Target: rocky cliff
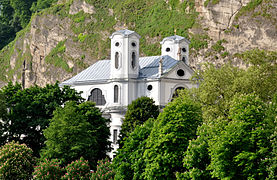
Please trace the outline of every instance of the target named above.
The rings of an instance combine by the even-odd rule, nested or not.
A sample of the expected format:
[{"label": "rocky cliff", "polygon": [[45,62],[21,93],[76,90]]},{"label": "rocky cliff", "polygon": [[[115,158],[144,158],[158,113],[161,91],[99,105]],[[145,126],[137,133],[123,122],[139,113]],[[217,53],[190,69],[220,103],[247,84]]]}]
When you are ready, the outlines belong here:
[{"label": "rocky cliff", "polygon": [[277,0],[191,0],[187,1],[181,0],[154,0],[121,1],[115,0],[111,1],[71,0],[62,0],[50,8],[33,15],[30,23],[25,29],[18,33],[16,39],[0,52],[0,87],[10,80],[20,82],[26,87],[36,84],[41,86],[70,78],[99,59],[109,58],[110,44],[109,36],[113,31],[124,28],[128,28],[136,31],[142,36],[141,43],[141,55],[159,55],[159,42],[165,37],[175,33],[191,40],[191,54],[190,59],[192,67],[197,68],[200,63],[209,62],[220,64],[230,61],[240,66],[244,65],[236,54],[255,48],[264,49],[268,51],[277,51]]}]

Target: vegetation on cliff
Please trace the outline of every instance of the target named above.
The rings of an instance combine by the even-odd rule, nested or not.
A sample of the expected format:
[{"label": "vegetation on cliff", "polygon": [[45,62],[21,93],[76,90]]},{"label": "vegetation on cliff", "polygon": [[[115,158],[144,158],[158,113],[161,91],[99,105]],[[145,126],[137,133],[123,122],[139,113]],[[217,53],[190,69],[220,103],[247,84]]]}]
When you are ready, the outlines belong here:
[{"label": "vegetation on cliff", "polygon": [[[140,43],[140,54],[149,56],[160,54],[160,42],[164,37],[176,34],[186,37],[191,41],[190,48],[190,59],[197,61],[193,58],[199,59],[197,56],[201,53],[200,59],[208,59],[216,63],[221,59],[228,61],[234,61],[233,53],[230,49],[225,47],[233,41],[228,42],[223,39],[215,40],[210,37],[209,28],[203,28],[202,23],[203,19],[196,10],[199,4],[195,4],[194,0],[183,1],[175,0],[163,1],[165,0],[128,0],[124,1],[116,0],[105,1],[87,0],[62,0],[57,3],[57,0],[43,0],[19,1],[26,4],[23,9],[15,5],[18,0],[3,0],[1,6],[1,24],[5,23],[0,30],[0,36],[5,35],[1,39],[2,47],[9,42],[11,42],[0,51],[0,81],[7,82],[10,80],[17,81],[21,79],[24,75],[22,72],[23,68],[30,73],[25,77],[32,84],[43,84],[34,80],[37,75],[40,78],[58,80],[63,80],[79,72],[95,61],[101,59],[109,59],[110,42],[109,35],[116,30],[126,28],[133,30],[142,36]],[[272,7],[270,4],[273,0],[252,0],[245,6],[240,8],[234,24],[224,30],[224,34],[239,33],[241,26],[238,20],[249,14],[255,17],[264,17],[275,23],[275,19],[271,15]],[[206,0],[207,9],[220,4],[221,0]],[[52,24],[48,21],[46,19],[52,19]],[[43,50],[37,51],[40,46]],[[38,67],[44,70],[39,72]],[[59,72],[53,75],[52,71]],[[273,34],[275,32],[265,31]],[[259,22],[262,20],[255,20]]]}]

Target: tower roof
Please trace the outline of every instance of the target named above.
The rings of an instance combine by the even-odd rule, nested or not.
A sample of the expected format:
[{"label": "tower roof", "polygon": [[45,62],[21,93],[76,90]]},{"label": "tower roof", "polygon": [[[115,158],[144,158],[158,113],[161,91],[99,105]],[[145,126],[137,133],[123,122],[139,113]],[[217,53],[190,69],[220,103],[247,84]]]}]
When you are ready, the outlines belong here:
[{"label": "tower roof", "polygon": [[190,41],[183,37],[181,36],[175,35],[173,36],[167,37],[163,39],[160,43],[161,44],[165,43],[163,42],[170,40],[168,41],[173,41],[174,43],[178,43],[182,41],[184,41],[189,44],[190,44]]},{"label": "tower roof", "polygon": [[111,39],[115,36],[113,35],[122,35],[124,37],[128,37],[132,35],[134,35],[138,37],[140,40],[141,36],[134,31],[133,31],[126,29],[122,29],[124,30],[119,30],[113,33],[110,37]]}]

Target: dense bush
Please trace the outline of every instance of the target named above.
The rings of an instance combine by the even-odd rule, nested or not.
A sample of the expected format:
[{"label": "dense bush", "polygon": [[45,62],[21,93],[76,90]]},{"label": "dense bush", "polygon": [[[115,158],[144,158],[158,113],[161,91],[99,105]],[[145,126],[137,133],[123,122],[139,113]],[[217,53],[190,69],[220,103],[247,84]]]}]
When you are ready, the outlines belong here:
[{"label": "dense bush", "polygon": [[34,163],[35,165],[35,160],[32,154],[33,154],[32,150],[29,148],[24,144],[19,144],[14,142],[10,142],[0,147],[0,179],[7,179],[11,180],[24,179],[30,179],[32,175],[33,169]]},{"label": "dense bush", "polygon": [[39,163],[39,165],[34,168],[33,177],[34,180],[60,180],[64,173],[64,169],[60,166],[61,162],[56,159],[50,160],[45,159]]},{"label": "dense bush", "polygon": [[62,178],[63,180],[74,179],[81,179],[86,180],[90,179],[90,167],[88,163],[88,161],[81,157],[79,160],[74,161],[70,164],[67,165],[65,169],[66,169],[66,173]]},{"label": "dense bush", "polygon": [[105,160],[99,160],[97,164],[97,168],[95,172],[92,173],[91,180],[110,180],[114,179],[115,173],[115,172],[110,161],[107,159],[103,159]]}]

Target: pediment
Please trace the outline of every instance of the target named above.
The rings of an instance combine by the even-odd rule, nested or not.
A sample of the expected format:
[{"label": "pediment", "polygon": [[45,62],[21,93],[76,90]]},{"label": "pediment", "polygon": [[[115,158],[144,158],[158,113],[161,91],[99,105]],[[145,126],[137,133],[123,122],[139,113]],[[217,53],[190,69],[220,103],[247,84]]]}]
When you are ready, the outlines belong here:
[{"label": "pediment", "polygon": [[187,65],[182,61],[179,62],[172,68],[167,72],[164,73],[162,77],[166,78],[175,79],[179,79],[190,80],[192,76],[194,73],[194,71]]}]

